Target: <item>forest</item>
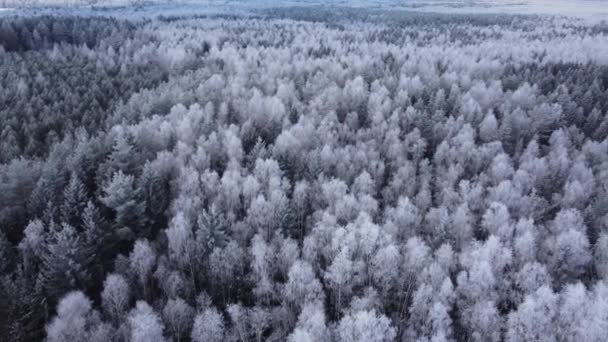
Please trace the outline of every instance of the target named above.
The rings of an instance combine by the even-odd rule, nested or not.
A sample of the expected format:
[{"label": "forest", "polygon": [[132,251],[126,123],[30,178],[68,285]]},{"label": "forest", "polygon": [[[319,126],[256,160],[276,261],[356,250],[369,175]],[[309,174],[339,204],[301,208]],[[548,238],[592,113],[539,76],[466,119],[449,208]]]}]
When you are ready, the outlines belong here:
[{"label": "forest", "polygon": [[608,24],[561,16],[421,13],[381,9],[303,6],[262,9],[254,14],[197,14],[128,18],[70,15],[0,15],[0,341],[236,342],[531,341],[606,341],[608,326]]}]

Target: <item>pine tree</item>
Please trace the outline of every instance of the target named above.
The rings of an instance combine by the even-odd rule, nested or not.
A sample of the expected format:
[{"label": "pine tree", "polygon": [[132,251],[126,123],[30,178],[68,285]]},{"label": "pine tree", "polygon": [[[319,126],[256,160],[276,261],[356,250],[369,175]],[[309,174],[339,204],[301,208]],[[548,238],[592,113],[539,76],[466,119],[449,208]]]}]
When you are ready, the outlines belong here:
[{"label": "pine tree", "polygon": [[64,294],[70,290],[84,288],[87,284],[90,278],[91,254],[87,249],[81,238],[73,227],[64,223],[61,227],[52,227],[46,242],[46,249],[42,256],[42,262],[39,277],[44,289],[52,304]]},{"label": "pine tree", "polygon": [[117,240],[116,236],[111,234],[109,227],[97,207],[92,201],[88,201],[82,213],[82,228],[81,239],[83,247],[83,252],[90,258],[91,264],[89,269],[91,278],[90,286],[88,283],[87,288],[95,290],[99,290],[106,270],[111,267],[116,252]]},{"label": "pine tree", "polygon": [[4,276],[0,280],[0,323],[0,340],[7,341],[18,341],[41,340],[43,337],[43,327],[48,315],[48,301],[41,286],[34,273],[28,274],[21,265],[12,274]]},{"label": "pine tree", "polygon": [[221,214],[217,212],[213,206],[209,211],[205,210],[197,217],[196,243],[200,254],[204,259],[217,247],[222,248],[227,242],[228,238],[226,234],[227,226],[225,220]]},{"label": "pine tree", "polygon": [[143,216],[146,221],[146,226],[149,226],[151,231],[146,233],[151,236],[167,225],[167,217],[166,212],[169,207],[171,200],[171,186],[170,188],[171,175],[161,169],[155,168],[153,164],[147,163],[144,167],[141,176],[138,181],[137,188],[141,191],[142,200],[145,205],[145,211]]},{"label": "pine tree", "polygon": [[0,231],[0,276],[6,274],[13,266],[14,258],[14,254],[13,247],[6,237],[3,231]]},{"label": "pine tree", "polygon": [[112,179],[108,182],[104,188],[104,195],[101,199],[102,203],[115,211],[115,228],[125,233],[120,238],[127,239],[132,238],[132,235],[137,233],[144,223],[143,214],[145,208],[139,197],[138,189],[135,188],[133,176],[124,174],[121,170],[113,175]]},{"label": "pine tree", "polygon": [[88,198],[85,186],[76,174],[72,173],[68,186],[64,189],[63,196],[63,203],[61,206],[61,213],[62,221],[76,228],[80,228],[83,224],[81,216],[87,204]]}]

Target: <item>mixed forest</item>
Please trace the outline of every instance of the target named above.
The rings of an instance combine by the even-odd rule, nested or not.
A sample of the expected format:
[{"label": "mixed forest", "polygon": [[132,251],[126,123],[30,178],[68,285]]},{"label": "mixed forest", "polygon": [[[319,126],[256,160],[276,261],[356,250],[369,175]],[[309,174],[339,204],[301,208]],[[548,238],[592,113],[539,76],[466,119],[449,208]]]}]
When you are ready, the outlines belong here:
[{"label": "mixed forest", "polygon": [[122,19],[100,16],[0,16],[0,341],[174,342],[269,341],[311,342],[454,341],[606,341],[608,330],[608,25],[563,17],[541,16],[424,14],[366,9],[301,7],[264,10],[254,15],[201,15]]}]

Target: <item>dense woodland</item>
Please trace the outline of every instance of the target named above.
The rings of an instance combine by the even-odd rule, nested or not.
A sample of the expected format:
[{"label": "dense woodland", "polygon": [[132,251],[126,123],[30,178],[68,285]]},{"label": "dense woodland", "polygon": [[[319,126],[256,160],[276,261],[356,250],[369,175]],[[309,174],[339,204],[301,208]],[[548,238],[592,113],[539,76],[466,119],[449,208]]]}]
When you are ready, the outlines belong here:
[{"label": "dense woodland", "polygon": [[200,16],[126,20],[98,17],[0,17],[0,341],[176,341],[213,342],[228,341],[354,342],[391,341],[606,341],[608,327],[608,26],[559,17],[442,15],[359,9],[283,8],[249,16]]}]

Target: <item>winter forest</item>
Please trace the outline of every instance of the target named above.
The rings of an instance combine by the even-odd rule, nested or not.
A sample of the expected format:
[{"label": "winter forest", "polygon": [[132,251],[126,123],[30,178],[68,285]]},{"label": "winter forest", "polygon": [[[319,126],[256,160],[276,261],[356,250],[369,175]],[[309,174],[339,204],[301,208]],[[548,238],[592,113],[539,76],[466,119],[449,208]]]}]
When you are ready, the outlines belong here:
[{"label": "winter forest", "polygon": [[0,341],[99,342],[233,342],[534,341],[607,341],[608,325],[608,23],[565,16],[497,14],[445,14],[371,8],[304,6],[265,8],[248,13],[120,15],[100,9],[88,13],[7,12],[0,16]]}]

